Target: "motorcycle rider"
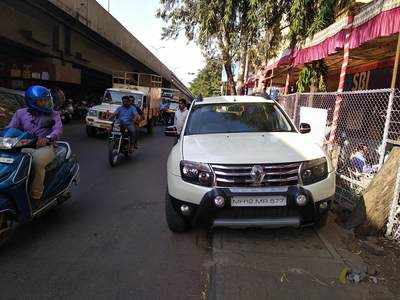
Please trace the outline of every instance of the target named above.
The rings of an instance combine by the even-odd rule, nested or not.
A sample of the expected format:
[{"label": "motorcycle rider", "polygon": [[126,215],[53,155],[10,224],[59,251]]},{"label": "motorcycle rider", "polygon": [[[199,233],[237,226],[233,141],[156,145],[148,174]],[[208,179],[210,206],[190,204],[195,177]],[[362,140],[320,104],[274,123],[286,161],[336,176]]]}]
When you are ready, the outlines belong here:
[{"label": "motorcycle rider", "polygon": [[53,103],[51,93],[47,88],[40,86],[32,86],[25,91],[25,97],[26,107],[16,111],[7,128],[15,128],[29,133],[37,137],[36,149],[29,148],[23,149],[23,153],[29,153],[32,155],[34,172],[34,178],[32,182],[30,194],[32,199],[38,207],[42,205],[42,199],[44,187],[45,171],[46,166],[50,164],[55,159],[55,153],[53,143],[58,139],[62,132],[62,124],[59,112],[53,110]]},{"label": "motorcycle rider", "polygon": [[131,146],[130,147],[129,152],[132,153],[134,148],[137,148],[137,132],[135,124],[139,119],[139,115],[136,109],[132,104],[131,98],[128,96],[123,96],[122,99],[123,105],[118,108],[115,112],[115,118],[120,124],[128,129],[129,134],[131,142]]}]

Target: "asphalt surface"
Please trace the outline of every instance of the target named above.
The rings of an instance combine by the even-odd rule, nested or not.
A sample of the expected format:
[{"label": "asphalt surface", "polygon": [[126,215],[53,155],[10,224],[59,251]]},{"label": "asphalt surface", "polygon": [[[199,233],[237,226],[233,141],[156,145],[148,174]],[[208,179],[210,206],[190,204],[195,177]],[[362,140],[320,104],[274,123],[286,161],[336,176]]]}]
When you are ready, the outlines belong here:
[{"label": "asphalt surface", "polygon": [[378,286],[365,283],[358,285],[342,285],[338,283],[338,277],[346,262],[356,269],[362,269],[363,263],[352,259],[345,250],[332,224],[317,232],[311,228],[264,230],[255,229],[239,230],[220,229],[211,231],[193,230],[184,234],[173,234],[167,229],[164,213],[164,199],[166,187],[166,160],[174,139],[163,136],[160,127],[152,136],[142,135],[139,151],[131,159],[114,168],[109,167],[107,159],[107,141],[103,138],[87,138],[82,125],[74,124],[65,127],[65,135],[79,158],[81,169],[81,181],[74,191],[72,200],[46,215],[19,229],[10,244],[0,250],[0,299],[219,299],[396,299]]},{"label": "asphalt surface", "polygon": [[107,145],[105,139],[86,137],[83,127],[78,124],[65,126],[65,135],[79,159],[81,168],[80,184],[74,189],[72,200],[46,215],[19,229],[10,244],[0,250],[0,299],[180,299],[197,299],[206,297],[206,264],[209,253],[209,239],[205,231],[195,231],[182,235],[174,235],[167,228],[164,215],[164,206],[166,162],[173,140],[163,136],[159,128],[151,137],[144,134],[140,142],[140,148],[130,161],[126,161],[116,168],[109,167],[107,160]]}]

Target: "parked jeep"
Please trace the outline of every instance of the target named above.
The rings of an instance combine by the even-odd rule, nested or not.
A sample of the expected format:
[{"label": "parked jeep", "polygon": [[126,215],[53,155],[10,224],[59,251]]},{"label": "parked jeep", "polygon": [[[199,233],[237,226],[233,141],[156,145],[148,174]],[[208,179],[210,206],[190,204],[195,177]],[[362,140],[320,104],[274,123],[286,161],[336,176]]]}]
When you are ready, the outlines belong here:
[{"label": "parked jeep", "polygon": [[309,125],[303,123],[298,130],[278,103],[261,97],[247,96],[225,96],[221,97],[206,98],[193,104],[190,110],[184,127],[177,142],[170,152],[167,167],[166,217],[169,229],[175,232],[183,232],[194,226],[243,228],[244,227],[265,227],[269,228],[291,226],[295,227],[313,225],[320,226],[324,225],[335,193],[335,175],[330,161],[322,149],[306,135],[311,130]]}]

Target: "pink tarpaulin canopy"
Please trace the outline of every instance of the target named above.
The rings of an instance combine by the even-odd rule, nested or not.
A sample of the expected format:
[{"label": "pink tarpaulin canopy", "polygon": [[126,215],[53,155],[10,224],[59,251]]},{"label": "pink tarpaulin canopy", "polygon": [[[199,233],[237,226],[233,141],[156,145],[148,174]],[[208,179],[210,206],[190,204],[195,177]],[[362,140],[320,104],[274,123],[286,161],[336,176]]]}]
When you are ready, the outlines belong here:
[{"label": "pink tarpaulin canopy", "polygon": [[380,37],[389,36],[396,33],[400,32],[400,6],[391,10],[382,12],[367,22],[357,27],[353,28],[350,39],[350,50],[358,47],[362,44],[369,41]]},{"label": "pink tarpaulin canopy", "polygon": [[[400,31],[400,7],[396,7],[389,10],[382,11],[373,17],[364,22],[360,21],[361,24],[351,27],[350,44],[350,49],[354,49],[367,42],[380,37],[390,36]],[[333,35],[328,37],[319,43],[305,48],[297,49],[292,52],[286,53],[279,59],[273,63],[267,66],[267,71],[282,65],[292,64],[292,66],[296,66],[325,58],[330,55],[336,53],[344,47],[346,31],[348,29],[344,28]]]},{"label": "pink tarpaulin canopy", "polygon": [[327,56],[335,53],[344,46],[345,35],[345,31],[343,30],[333,36],[328,38],[319,44],[304,49],[296,50],[293,56],[294,57],[293,64],[295,66],[309,62],[321,59],[327,57]]}]

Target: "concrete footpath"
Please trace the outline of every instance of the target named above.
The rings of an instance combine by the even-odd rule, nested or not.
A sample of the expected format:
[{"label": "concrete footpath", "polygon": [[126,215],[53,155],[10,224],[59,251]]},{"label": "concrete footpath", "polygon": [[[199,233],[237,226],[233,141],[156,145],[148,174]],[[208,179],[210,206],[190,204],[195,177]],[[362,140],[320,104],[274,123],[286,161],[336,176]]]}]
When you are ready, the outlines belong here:
[{"label": "concrete footpath", "polygon": [[343,268],[347,266],[354,269],[366,267],[358,256],[347,251],[345,245],[341,244],[336,223],[330,222],[325,228],[317,232],[311,228],[299,229],[253,230],[235,230],[223,229],[214,231],[212,241],[212,261],[209,282],[209,299],[216,299],[375,299],[395,299],[386,289],[367,281],[356,284],[349,283],[345,284],[339,283],[338,279]]}]

